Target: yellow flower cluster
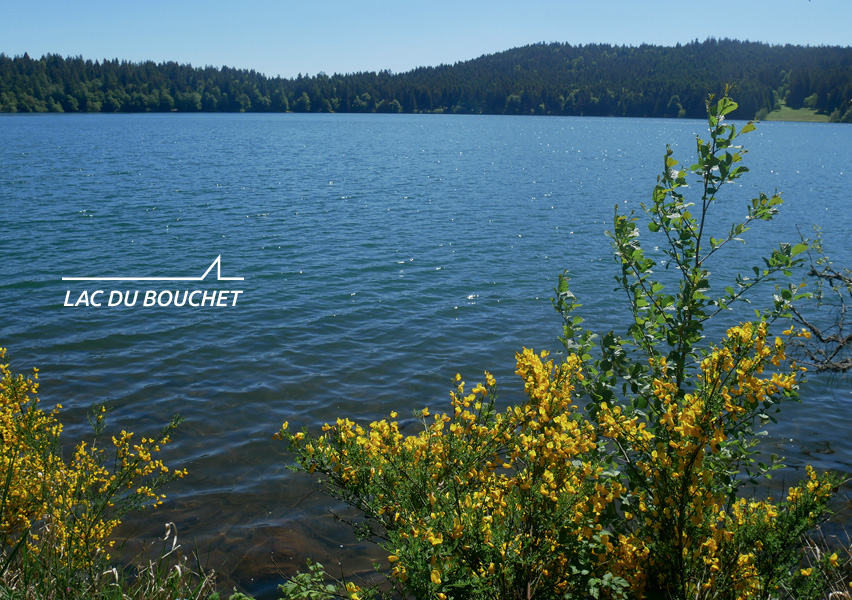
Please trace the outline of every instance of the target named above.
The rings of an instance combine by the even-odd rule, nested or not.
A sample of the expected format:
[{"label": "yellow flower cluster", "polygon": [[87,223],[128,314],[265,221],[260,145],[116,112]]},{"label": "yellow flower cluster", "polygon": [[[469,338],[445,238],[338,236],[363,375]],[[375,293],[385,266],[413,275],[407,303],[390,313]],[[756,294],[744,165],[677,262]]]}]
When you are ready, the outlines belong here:
[{"label": "yellow flower cluster", "polygon": [[[701,363],[701,384],[711,393],[718,394],[725,400],[724,409],[736,419],[738,415],[782,391],[788,392],[795,387],[797,371],[794,363],[787,374],[774,372],[768,377],[760,377],[767,368],[779,367],[786,358],[785,345],[781,338],[775,338],[773,343],[768,343],[768,325],[764,322],[759,324],[747,323],[731,328],[727,331],[727,343],[721,348],[716,350]],[[798,334],[789,330],[785,334],[809,337],[809,332],[802,331]]]},{"label": "yellow flower cluster", "polygon": [[[30,378],[12,374],[8,364],[0,364],[0,455],[7,488],[0,511],[0,533],[6,548],[25,537],[30,554],[41,556],[41,560],[59,560],[66,569],[88,569],[96,557],[108,559],[108,550],[113,544],[110,535],[119,523],[119,513],[113,509],[116,503],[137,506],[160,503],[163,497],[145,483],[151,476],[170,473],[169,468],[152,456],[168,438],[152,439],[144,438],[136,445],[131,444],[132,433],[123,432],[113,440],[116,467],[106,460],[103,447],[83,441],[79,442],[68,462],[62,459],[59,443],[62,426],[56,416],[61,406],[46,414],[39,406],[37,372]],[[105,412],[102,408],[96,418],[99,424]],[[175,470],[173,476],[184,476],[186,471]],[[5,349],[0,349],[0,360],[5,356]]]},{"label": "yellow flower cluster", "polygon": [[[652,381],[647,412],[601,403],[598,418],[601,434],[614,443],[630,487],[622,499],[627,532],[618,538],[613,572],[624,577],[636,592],[650,586],[673,593],[675,589],[685,597],[702,597],[708,590],[735,589],[745,597],[759,585],[753,551],[730,551],[736,530],[755,529],[758,518],[765,528],[772,528],[779,509],[771,501],[747,502],[742,498],[729,507],[730,454],[722,450],[736,438],[737,422],[755,415],[761,406],[770,405],[795,388],[798,370],[793,364],[787,372],[768,371],[785,361],[784,344],[780,338],[768,343],[767,323],[746,323],[728,329],[724,343],[700,362],[693,391],[685,391],[670,375],[673,370],[663,356],[650,361],[658,376]],[[681,574],[693,574],[678,581],[660,565],[664,561],[676,561],[683,566]],[[793,501],[799,492],[795,487],[787,500]]]},{"label": "yellow flower cluster", "polygon": [[[571,399],[575,381],[582,376],[578,357],[570,357],[559,365],[527,348],[517,355],[517,372],[523,379],[528,401],[499,413],[494,408],[495,382],[491,373],[468,393],[459,375],[451,395],[451,413],[431,415],[427,408],[418,413],[424,430],[404,437],[396,420],[373,421],[366,429],[344,418],[323,427],[324,434],[315,438],[288,431],[287,423],[278,434],[299,451],[304,469],[329,474],[338,495],[353,502],[380,524],[392,552],[388,558],[393,576],[402,582],[415,578],[446,597],[448,584],[458,591],[459,581],[500,591],[506,598],[539,586],[565,593],[579,588],[613,544],[610,535],[602,529],[602,518],[624,490],[616,481],[603,476],[604,466],[587,458],[598,448],[594,426],[577,413]],[[572,575],[571,566],[588,566],[585,576]]]},{"label": "yellow flower cluster", "polygon": [[[55,418],[56,411],[47,414],[33,407],[35,403],[29,394],[36,394],[38,387],[36,369],[31,378],[25,378],[20,374],[12,375],[8,364],[0,364],[0,440],[4,475],[8,478],[8,489],[5,495],[0,524],[4,545],[12,542],[40,516],[43,504],[37,492],[50,465],[45,464],[45,454],[48,448],[47,438],[58,438],[63,428]],[[5,349],[0,349],[0,361],[5,357]],[[28,447],[33,448],[35,452],[21,451]]]}]

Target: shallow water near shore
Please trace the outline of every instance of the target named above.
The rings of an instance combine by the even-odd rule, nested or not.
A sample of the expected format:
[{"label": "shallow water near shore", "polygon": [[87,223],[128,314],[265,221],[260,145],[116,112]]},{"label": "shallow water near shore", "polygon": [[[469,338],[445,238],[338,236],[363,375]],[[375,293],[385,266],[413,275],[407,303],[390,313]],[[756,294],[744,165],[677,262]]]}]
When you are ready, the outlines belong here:
[{"label": "shallow water near shore", "polygon": [[[283,421],[313,430],[341,415],[365,423],[397,411],[403,417],[422,407],[443,411],[456,372],[472,383],[488,368],[499,380],[502,405],[517,401],[521,389],[514,372],[514,353],[522,347],[558,350],[559,319],[549,302],[558,273],[567,268],[589,327],[599,331],[624,327],[621,297],[613,292],[615,267],[605,233],[616,205],[627,212],[648,201],[668,142],[685,165],[694,154],[694,135],[707,129],[701,121],[427,115],[148,115],[45,115],[0,117],[0,339],[17,371],[40,368],[41,398],[48,407],[61,402],[67,441],[87,433],[86,411],[102,400],[112,408],[109,427],[148,435],[178,412],[186,418],[165,453],[166,462],[191,474],[171,487],[163,508],[129,518],[124,531],[137,540],[154,540],[172,520],[186,548],[195,542],[213,567],[222,565],[223,581],[259,595],[273,594],[277,581],[304,565],[305,558],[367,570],[385,555],[373,546],[357,542],[332,514],[352,514],[319,493],[316,481],[285,469],[292,459],[272,437]],[[820,224],[827,252],[839,264],[852,265],[850,193],[852,130],[844,125],[766,123],[742,138],[751,172],[724,193],[718,212],[723,231],[758,191],[784,190],[785,203],[775,223],[758,225],[713,268],[721,274],[748,270],[767,249]],[[804,403],[786,407],[767,439],[767,451],[788,456],[790,479],[805,462],[852,474],[852,395],[848,378],[813,376],[803,390]],[[143,305],[146,291],[242,293],[216,306]],[[219,256],[221,279],[214,268],[203,281],[62,281],[62,277],[201,277]],[[111,291],[140,293],[135,305],[107,306]],[[67,306],[101,289],[101,306]]]}]

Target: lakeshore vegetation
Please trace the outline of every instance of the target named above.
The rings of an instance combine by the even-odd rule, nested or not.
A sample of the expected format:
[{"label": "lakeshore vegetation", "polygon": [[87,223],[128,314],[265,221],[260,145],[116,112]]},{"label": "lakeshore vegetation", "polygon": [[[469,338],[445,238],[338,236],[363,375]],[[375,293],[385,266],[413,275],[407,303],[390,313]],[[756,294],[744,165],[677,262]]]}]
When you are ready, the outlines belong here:
[{"label": "lakeshore vegetation", "polygon": [[[615,212],[610,238],[629,328],[621,333],[587,330],[566,273],[559,276],[553,303],[562,318],[562,351],[555,356],[521,347],[516,356],[516,374],[523,379],[526,399],[515,407],[498,403],[496,379],[488,372],[471,388],[457,374],[446,413],[417,412],[418,431],[404,430],[393,411],[388,418],[361,425],[342,416],[319,431],[293,431],[286,422],[277,434],[292,452],[297,472],[322,475],[328,492],[362,511],[358,534],[379,544],[388,554],[375,581],[348,574],[336,578],[315,562],[280,586],[282,599],[357,600],[370,598],[467,599],[645,598],[698,599],[850,598],[852,551],[819,538],[818,526],[832,514],[842,476],[805,467],[798,482],[782,490],[759,486],[783,465],[778,457],[764,458],[758,443],[761,425],[776,418],[782,404],[796,399],[804,371],[789,355],[796,341],[805,345],[807,360],[838,370],[848,369],[849,335],[842,320],[829,330],[796,307],[814,299],[833,314],[852,289],[849,273],[823,262],[820,240],[779,245],[744,275],[722,282],[708,270],[709,258],[741,241],[750,228],[772,220],[783,203],[778,192],[747,199],[740,222],[719,224],[715,210],[747,172],[740,137],[756,128],[752,122],[736,125],[726,120],[739,106],[725,92],[716,104],[706,100],[707,139],[697,139],[697,163],[682,167],[668,147],[651,197],[638,214]],[[0,595],[5,598],[219,598],[213,576],[195,556],[181,557],[172,527],[160,552],[128,568],[114,562],[115,532],[127,511],[158,507],[169,480],[186,475],[156,458],[180,420],[141,440],[125,431],[106,436],[105,406],[93,408],[93,436],[69,445],[61,438],[60,407],[46,413],[38,399],[38,372],[25,377],[0,363],[0,533]],[[715,344],[705,339],[709,321],[730,318],[729,307],[751,300],[765,284],[775,284],[771,300],[748,321],[730,321]],[[824,283],[810,299],[792,276],[811,252],[809,275]],[[829,347],[808,345],[811,336]],[[237,592],[231,600],[251,600]]]},{"label": "lakeshore vegetation", "polygon": [[852,123],[852,47],[783,46],[744,41],[707,39],[673,47],[642,45],[637,47],[603,44],[573,45],[565,43],[535,44],[448,65],[418,68],[398,75],[389,71],[306,75],[293,78],[269,77],[251,70],[150,62],[135,63],[114,59],[96,60],[50,54],[37,59],[27,55],[12,57],[0,54],[0,112],[365,112],[560,115],[703,118],[707,91],[720,93],[726,83],[734,83],[739,105],[732,117],[743,119],[775,117],[796,119],[798,114],[817,114],[820,119]]}]

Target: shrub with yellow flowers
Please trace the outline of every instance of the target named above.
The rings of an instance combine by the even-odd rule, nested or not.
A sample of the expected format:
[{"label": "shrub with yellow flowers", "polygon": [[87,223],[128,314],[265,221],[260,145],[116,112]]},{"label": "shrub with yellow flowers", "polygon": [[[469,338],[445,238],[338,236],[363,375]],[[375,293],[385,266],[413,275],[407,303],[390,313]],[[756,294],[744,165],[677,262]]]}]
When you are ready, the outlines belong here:
[{"label": "shrub with yellow flowers", "polygon": [[[497,412],[493,377],[467,392],[460,376],[447,414],[418,413],[423,430],[405,437],[393,415],[364,427],[342,417],[318,434],[290,431],[286,423],[279,434],[297,455],[297,470],[325,473],[330,493],[362,511],[366,519],[360,534],[378,541],[388,553],[387,573],[400,595],[421,598],[549,599],[582,597],[700,599],[816,597],[825,591],[806,568],[804,537],[827,516],[840,479],[808,468],[804,481],[780,497],[749,498],[744,492],[782,466],[776,456],[767,465],[757,461],[757,427],[774,417],[782,401],[796,398],[802,370],[786,356],[787,340],[809,335],[790,328],[776,336],[770,330],[803,295],[798,285],[776,283],[773,305],[751,320],[729,327],[718,346],[705,343],[706,322],[746,299],[756,285],[791,274],[807,244],[779,245],[748,277],[739,275],[724,288],[711,284],[709,259],[745,233],[753,223],[773,219],[782,198],[761,194],[750,202],[746,218],[713,238],[709,215],[719,192],[746,172],[736,137],[755,128],[751,121],[739,130],[724,119],[738,105],[725,94],[715,105],[708,101],[709,140],[697,139],[697,163],[682,170],[667,148],[663,169],[643,218],[651,233],[661,237],[660,252],[647,257],[640,242],[640,217],[616,213],[611,238],[620,273],[616,278],[629,306],[631,324],[624,338],[611,331],[601,337],[584,328],[566,275],[560,275],[554,305],[563,318],[563,359],[555,361],[526,348],[517,355],[517,373],[524,382],[527,399],[523,404]],[[376,588],[327,584],[317,567],[281,586],[286,598],[365,598],[381,594]],[[683,196],[689,178],[702,195],[694,204]]]},{"label": "shrub with yellow flowers", "polygon": [[[176,418],[157,435],[134,442],[132,433],[123,431],[105,445],[99,440],[104,428],[105,406],[98,406],[92,419],[95,435],[91,441],[79,441],[69,459],[63,459],[60,443],[61,425],[58,419],[59,406],[49,413],[40,408],[38,396],[37,369],[30,378],[13,373],[8,364],[2,363],[0,369],[0,531],[3,550],[0,577],[5,590],[45,597],[77,597],[82,591],[97,588],[115,542],[110,536],[128,511],[162,503],[160,489],[168,480],[185,475],[185,471],[168,469],[156,455],[178,423]],[[0,349],[0,361],[5,357],[5,349]]]},{"label": "shrub with yellow flowers", "polygon": [[[739,130],[724,120],[737,104],[725,95],[714,106],[708,102],[709,140],[697,139],[697,162],[680,169],[669,148],[649,205],[642,205],[648,230],[660,238],[656,259],[644,254],[636,215],[616,214],[611,239],[620,270],[616,279],[629,304],[632,323],[624,339],[611,332],[599,338],[582,327],[583,319],[574,314],[579,305],[561,275],[555,305],[563,317],[563,343],[568,351],[582,355],[588,376],[580,382],[590,417],[607,447],[610,465],[627,491],[617,502],[621,517],[610,525],[619,540],[613,572],[629,580],[633,595],[669,598],[765,598],[782,596],[785,589],[795,596],[797,567],[802,558],[802,537],[826,516],[839,480],[835,475],[808,473],[808,483],[793,490],[788,498],[745,501],[745,486],[754,487],[782,465],[774,455],[768,464],[757,462],[757,426],[774,419],[782,401],[797,398],[801,369],[785,355],[788,340],[810,335],[806,330],[786,329],[779,338],[770,334],[770,326],[788,315],[793,302],[805,297],[798,284],[777,284],[771,308],[756,314],[756,320],[729,327],[721,344],[709,347],[704,341],[706,323],[747,298],[756,285],[793,273],[807,244],[781,244],[747,276],[739,275],[727,286],[713,285],[708,265],[721,249],[738,240],[755,223],[772,220],[782,202],[780,196],[760,194],[749,203],[746,218],[714,237],[709,216],[720,191],[747,172],[737,137],[754,129],[750,121]],[[687,186],[702,192],[694,203],[684,196]]]},{"label": "shrub with yellow flowers", "polygon": [[780,499],[748,499],[739,494],[740,488],[768,474],[777,464],[748,469],[756,442],[750,425],[771,405],[794,392],[798,373],[794,366],[785,372],[767,370],[784,358],[784,344],[780,337],[767,344],[767,324],[746,323],[728,330],[724,343],[702,360],[691,390],[679,396],[672,370],[664,357],[652,363],[655,369],[650,402],[642,411],[627,403],[600,403],[597,418],[602,438],[611,443],[611,457],[621,475],[626,489],[619,502],[623,517],[611,526],[618,534],[617,551],[620,559],[614,562],[613,572],[628,580],[634,593],[675,598],[750,598],[777,597],[778,591],[791,583],[803,554],[802,538],[826,513],[840,480],[831,474],[818,475],[808,466],[806,481]]},{"label": "shrub with yellow flowers", "polygon": [[593,457],[598,443],[594,426],[581,415],[571,398],[580,371],[577,357],[557,363],[527,349],[517,355],[517,371],[524,381],[528,402],[501,412],[495,411],[496,383],[491,375],[467,392],[461,377],[451,396],[451,412],[432,415],[425,408],[419,415],[423,431],[406,437],[401,434],[394,414],[363,429],[345,418],[325,427],[326,433],[310,440],[302,432],[291,434],[286,425],[280,433],[297,450],[302,468],[327,474],[332,491],[365,513],[370,529],[362,533],[382,535],[392,577],[416,597],[496,598],[559,597],[583,594],[593,587],[618,589],[627,583],[620,579],[597,580],[598,563],[612,545],[611,535],[602,528],[624,490]]}]

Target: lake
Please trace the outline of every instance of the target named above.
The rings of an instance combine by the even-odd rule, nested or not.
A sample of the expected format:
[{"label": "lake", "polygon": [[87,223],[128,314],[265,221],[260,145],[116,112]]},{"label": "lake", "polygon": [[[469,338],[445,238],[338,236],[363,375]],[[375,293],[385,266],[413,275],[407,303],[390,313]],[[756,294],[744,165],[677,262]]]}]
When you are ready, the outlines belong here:
[{"label": "lake", "polygon": [[[624,304],[614,290],[616,268],[605,233],[612,223],[614,205],[627,212],[648,201],[668,142],[685,165],[694,155],[694,134],[706,132],[705,121],[436,115],[146,114],[0,116],[0,343],[17,371],[39,368],[43,404],[60,404],[68,442],[87,433],[86,411],[103,400],[112,408],[108,431],[128,429],[141,436],[155,432],[176,412],[186,419],[163,455],[167,463],[191,472],[169,488],[162,509],[133,516],[122,531],[136,540],[153,541],[172,520],[186,548],[194,541],[212,566],[222,566],[222,582],[264,596],[309,558],[369,570],[385,553],[358,541],[333,516],[352,514],[320,493],[315,480],[286,470],[292,458],[272,436],[284,421],[313,430],[341,415],[366,423],[396,411],[403,417],[422,407],[445,411],[455,373],[474,383],[486,368],[497,376],[503,404],[517,401],[522,389],[514,372],[514,353],[524,347],[559,350],[560,321],[550,302],[557,275],[566,268],[590,329],[624,329]],[[839,264],[851,265],[852,128],[845,125],[765,123],[743,138],[751,172],[720,196],[720,231],[745,213],[745,202],[760,191],[783,190],[786,201],[778,218],[747,233],[748,246],[729,252],[716,271],[749,270],[764,250],[821,226],[827,251]],[[852,475],[852,398],[848,378],[813,375],[803,389],[804,403],[788,406],[767,439],[767,449],[787,456],[791,479],[806,461]],[[197,293],[240,292],[196,306],[144,306],[146,290]],[[221,276],[244,279],[216,281],[216,267],[200,282],[63,281],[62,277],[201,277],[218,256]],[[107,306],[111,292],[140,292],[134,306]],[[768,304],[772,289],[767,287],[754,305]]]}]

